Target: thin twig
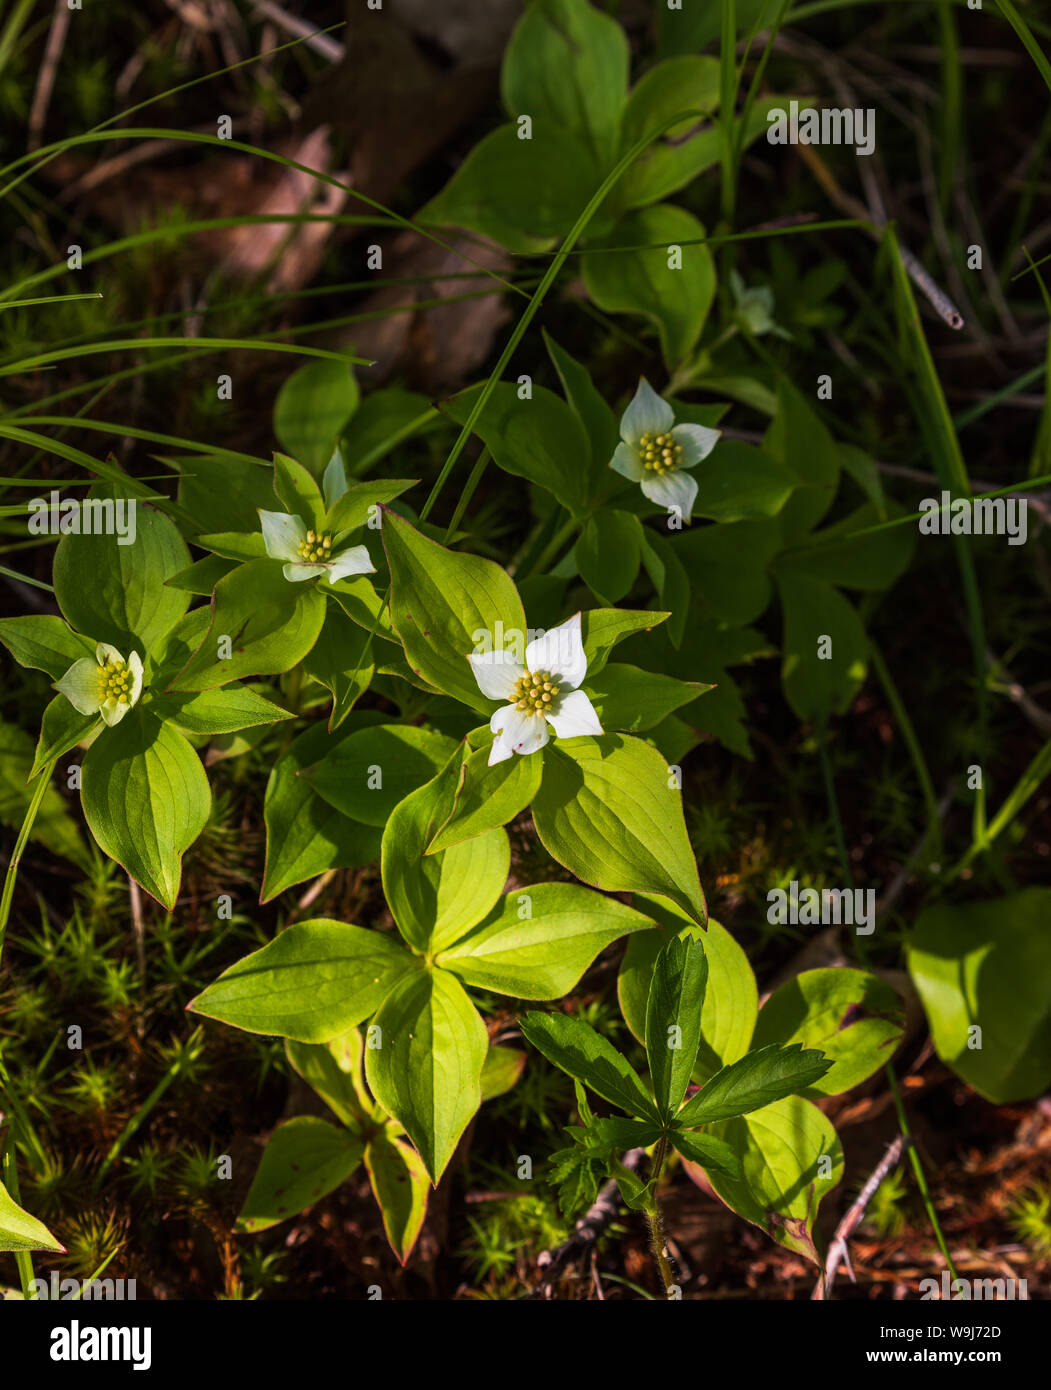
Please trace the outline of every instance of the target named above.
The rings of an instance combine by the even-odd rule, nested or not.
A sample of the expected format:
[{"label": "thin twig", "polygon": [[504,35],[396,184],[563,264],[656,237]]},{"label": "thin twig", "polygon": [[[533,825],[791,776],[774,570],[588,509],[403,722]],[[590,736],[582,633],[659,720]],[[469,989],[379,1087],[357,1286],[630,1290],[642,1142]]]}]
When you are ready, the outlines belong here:
[{"label": "thin twig", "polygon": [[900,1133],[888,1147],[883,1157],[838,1225],[828,1251],[825,1268],[811,1296],[814,1301],[824,1301],[831,1292],[839,1265],[844,1262],[855,1283],[849,1260],[847,1241],[861,1221],[869,1204],[883,1180],[898,1163],[904,1150],[905,1138]]},{"label": "thin twig", "polygon": [[55,0],[55,10],[49,30],[45,51],[35,90],[28,123],[27,150],[32,151],[40,146],[52,94],[58,66],[61,58],[72,13],[66,0]]}]

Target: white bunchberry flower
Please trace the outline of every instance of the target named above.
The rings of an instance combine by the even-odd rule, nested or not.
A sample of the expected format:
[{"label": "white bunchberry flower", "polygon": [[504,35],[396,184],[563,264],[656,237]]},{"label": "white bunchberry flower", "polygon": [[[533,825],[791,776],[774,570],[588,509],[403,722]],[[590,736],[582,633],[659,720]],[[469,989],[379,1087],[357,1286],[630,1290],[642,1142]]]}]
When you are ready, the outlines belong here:
[{"label": "white bunchberry flower", "polygon": [[645,496],[660,507],[675,508],[688,520],[698,491],[697,481],[682,470],[691,469],[711,452],[720,436],[720,431],[703,426],[685,423],[676,425],[673,408],[654,391],[645,378],[641,378],[636,393],[620,420],[620,442],[608,466],[630,480],[639,483]]},{"label": "white bunchberry flower", "polygon": [[116,725],[139,699],[143,684],[143,663],[138,653],[132,650],[126,662],[114,646],[104,643],[97,643],[95,659],[84,657],[75,662],[53,686],[81,713],[86,715],[98,713],[108,726]]},{"label": "white bunchberry flower", "polygon": [[354,546],[337,554],[332,554],[333,536],[313,531],[299,516],[259,509],[266,553],[269,557],[285,561],[282,574],[292,583],[307,580],[322,574],[330,584],[347,577],[376,571],[365,545]]},{"label": "white bunchberry flower", "polygon": [[581,614],[577,615],[526,645],[523,664],[511,651],[493,651],[468,655],[481,693],[491,699],[511,701],[493,713],[489,725],[495,736],[488,762],[490,767],[516,754],[529,754],[540,750],[550,739],[549,725],[560,739],[602,734],[601,725],[588,696],[578,688],[586,675],[587,661],[581,638]]}]

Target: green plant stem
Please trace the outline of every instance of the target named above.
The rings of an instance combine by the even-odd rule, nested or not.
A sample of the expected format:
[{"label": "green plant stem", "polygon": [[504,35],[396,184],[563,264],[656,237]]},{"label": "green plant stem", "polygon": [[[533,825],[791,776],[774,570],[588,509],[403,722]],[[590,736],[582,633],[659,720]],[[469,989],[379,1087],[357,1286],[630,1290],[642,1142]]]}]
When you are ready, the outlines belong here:
[{"label": "green plant stem", "polygon": [[9,861],[0,898],[0,961],[2,961],[3,948],[20,861],[44,796],[50,784],[50,778],[57,759],[51,759],[39,772],[36,786]]},{"label": "green plant stem", "polygon": [[668,1141],[666,1136],[662,1134],[655,1151],[650,1179],[650,1184],[652,1189],[650,1201],[644,1210],[656,1259],[666,1297],[674,1282],[674,1276],[666,1252],[663,1219],[657,1193],[657,1189],[668,1149]]},{"label": "green plant stem", "polygon": [[885,1070],[895,1106],[900,1129],[905,1141],[910,1161],[927,1215],[952,1278],[957,1279],[957,1272],[933,1205],[922,1164],[915,1146],[892,1064],[888,1064]]},{"label": "green plant stem", "polygon": [[980,812],[976,811],[974,838],[971,845],[964,855],[946,876],[945,883],[953,881],[967,868],[979,854],[988,851],[998,836],[1007,828],[1051,771],[1051,740],[1048,740],[1037,753],[1001,806],[995,817],[987,825],[983,825],[984,811],[984,800],[979,802]]}]

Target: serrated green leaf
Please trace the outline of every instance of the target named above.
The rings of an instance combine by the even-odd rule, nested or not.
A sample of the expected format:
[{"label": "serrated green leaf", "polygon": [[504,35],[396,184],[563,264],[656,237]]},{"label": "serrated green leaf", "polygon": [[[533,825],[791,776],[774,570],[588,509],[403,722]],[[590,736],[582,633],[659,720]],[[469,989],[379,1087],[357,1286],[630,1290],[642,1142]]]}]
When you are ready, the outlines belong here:
[{"label": "serrated green leaf", "polygon": [[773,1044],[756,1049],[718,1072],[686,1104],[674,1119],[676,1129],[690,1129],[747,1114],[812,1087],[832,1067],[821,1052],[803,1049],[799,1044],[784,1046]]},{"label": "serrated green leaf", "polygon": [[709,971],[704,946],[699,939],[673,937],[662,949],[655,962],[647,999],[645,1037],[648,1061],[658,1110],[665,1122],[677,1111],[688,1086],[700,1043],[702,1011]]},{"label": "serrated green leaf", "polygon": [[583,1020],[571,1015],[530,1011],[521,1022],[522,1033],[547,1059],[601,1097],[637,1118],[660,1126],[660,1116],[640,1077],[624,1056]]}]

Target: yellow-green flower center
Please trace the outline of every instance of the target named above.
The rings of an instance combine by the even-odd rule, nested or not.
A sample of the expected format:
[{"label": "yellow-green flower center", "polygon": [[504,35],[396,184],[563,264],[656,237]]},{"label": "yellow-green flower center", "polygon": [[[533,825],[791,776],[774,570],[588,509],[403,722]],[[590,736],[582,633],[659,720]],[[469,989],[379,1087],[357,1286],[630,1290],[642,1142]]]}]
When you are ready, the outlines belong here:
[{"label": "yellow-green flower center", "polygon": [[99,705],[105,704],[109,699],[121,704],[130,703],[133,682],[132,674],[123,660],[110,658],[99,670],[98,675]]},{"label": "yellow-green flower center", "polygon": [[551,710],[556,704],[560,689],[558,679],[549,672],[540,671],[532,673],[526,671],[515,683],[511,697],[516,709],[536,714],[542,714]]},{"label": "yellow-green flower center", "polygon": [[302,559],[307,562],[327,562],[331,557],[332,537],[327,534],[323,535],[308,529],[305,541],[298,543],[297,552]]},{"label": "yellow-green flower center", "polygon": [[683,446],[675,442],[670,432],[654,435],[648,432],[642,435],[638,445],[640,457],[644,468],[661,476],[681,465],[683,457]]}]

